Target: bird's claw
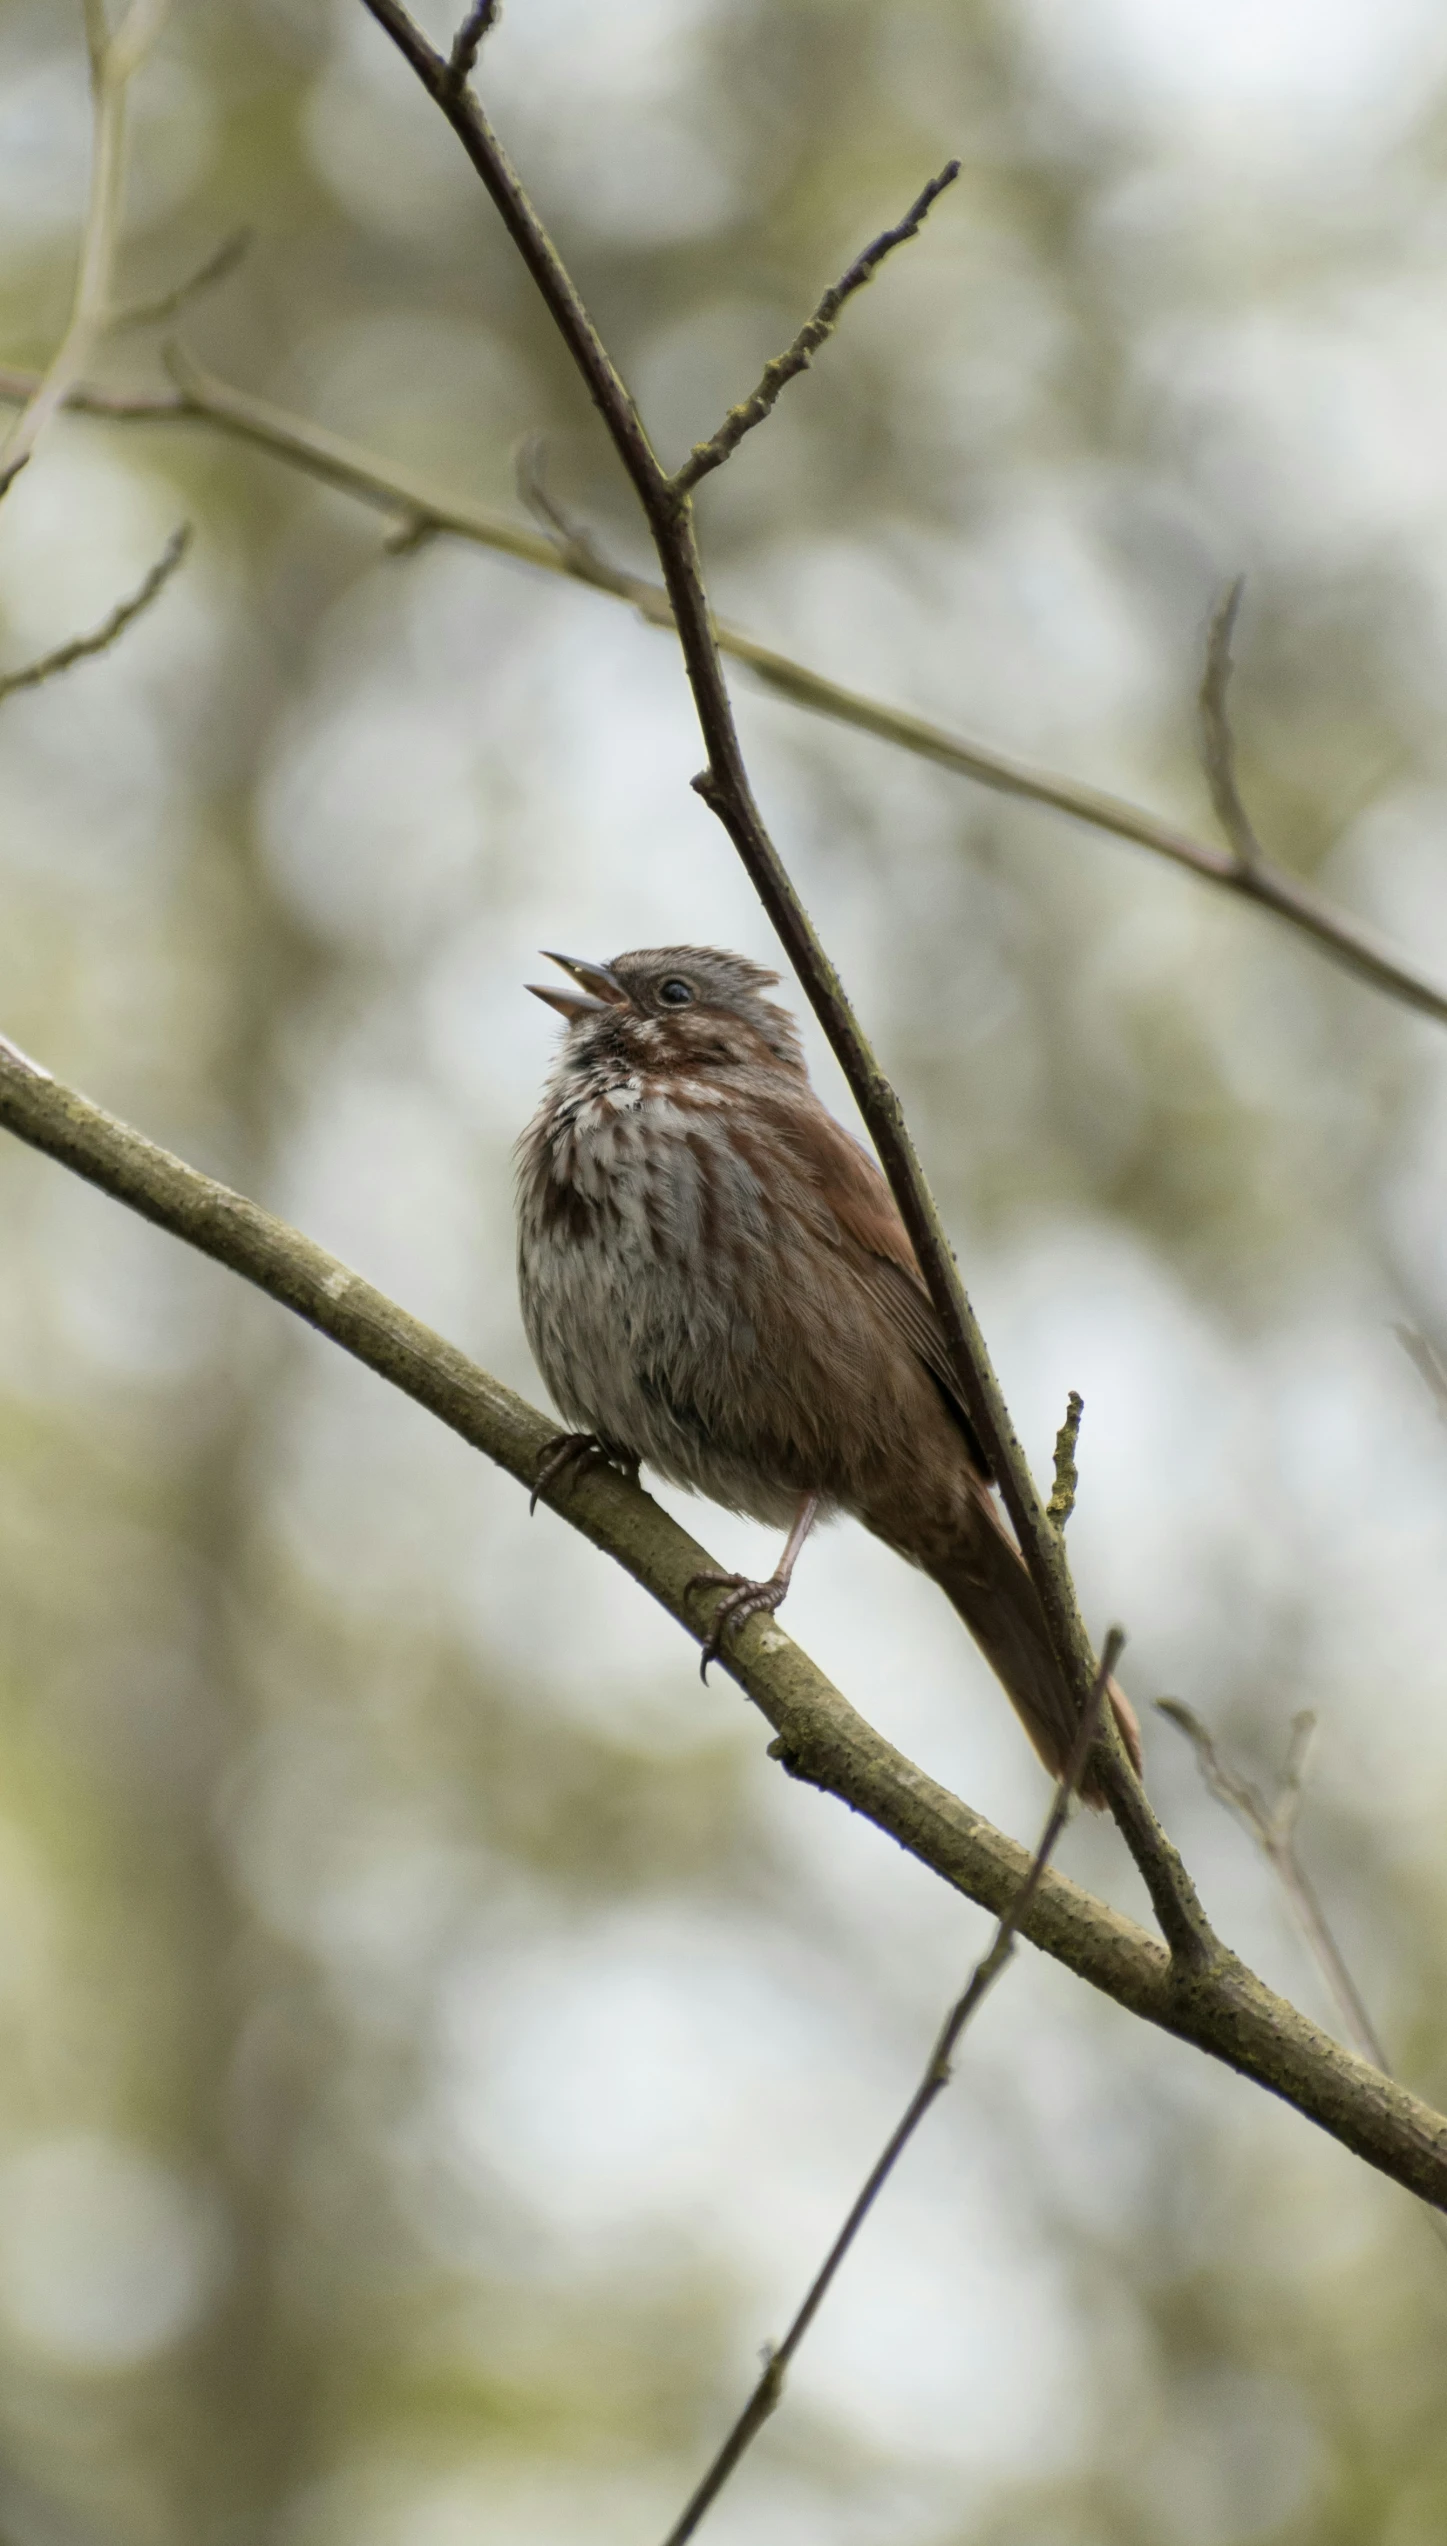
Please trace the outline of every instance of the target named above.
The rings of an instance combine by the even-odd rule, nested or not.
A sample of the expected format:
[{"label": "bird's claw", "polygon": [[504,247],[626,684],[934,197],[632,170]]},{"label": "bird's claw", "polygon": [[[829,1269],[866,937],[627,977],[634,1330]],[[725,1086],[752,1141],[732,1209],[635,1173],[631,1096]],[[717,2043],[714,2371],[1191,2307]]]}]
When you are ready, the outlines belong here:
[{"label": "bird's claw", "polygon": [[762,1582],[736,1573],[710,1569],[693,1574],[685,1588],[690,1592],[697,1588],[720,1587],[728,1594],[719,1603],[700,1657],[700,1677],[706,1685],[708,1664],[719,1657],[724,1635],[731,1628],[740,1627],[755,1615],[776,1613],[788,1589],[788,1578],[776,1576]]},{"label": "bird's claw", "polygon": [[561,1433],[547,1446],[539,1465],[529,1503],[530,1517],[535,1513],[539,1499],[569,1467],[599,1461],[612,1465],[636,1484],[639,1461],[592,1433]]}]

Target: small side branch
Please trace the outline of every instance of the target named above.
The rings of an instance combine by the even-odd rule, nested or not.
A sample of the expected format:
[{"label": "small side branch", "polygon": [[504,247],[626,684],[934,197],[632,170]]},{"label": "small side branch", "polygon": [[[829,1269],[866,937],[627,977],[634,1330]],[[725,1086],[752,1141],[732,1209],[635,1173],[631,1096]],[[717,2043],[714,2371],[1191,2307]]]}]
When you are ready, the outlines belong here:
[{"label": "small side branch", "polygon": [[1234,738],[1228,715],[1228,691],[1233,665],[1231,644],[1245,588],[1245,576],[1238,576],[1224,595],[1212,617],[1199,701],[1203,764],[1215,812],[1233,852],[1239,879],[1255,878],[1266,864],[1265,854],[1241,797],[1236,772]]},{"label": "small side branch", "polygon": [[447,75],[453,87],[459,91],[466,87],[473,73],[483,42],[500,15],[500,0],[475,0],[458,29],[448,60]]},{"label": "small side branch", "polygon": [[787,383],[809,367],[815,354],[833,332],[846,302],[870,280],[881,263],[895,248],[916,236],[934,201],[960,175],[960,161],[952,160],[921,192],[901,222],[880,234],[824,295],[813,314],[784,353],[768,362],[752,396],[730,410],[712,438],[697,445],[671,480],[678,493],[690,491],[706,475],[723,464],[747,433],[767,419]]},{"label": "small side branch", "polygon": [[780,2400],[787,2371],[877,2199],[931,2106],[950,2082],[952,2057],[966,2028],[1014,1954],[1021,1923],[1035,1896],[1065,1824],[1099,1727],[1107,1687],[1125,1644],[1124,1631],[1113,1626],[1108,1633],[1086,1711],[1023,1883],[998,1924],[995,1936],[940,2030],[916,2090],[864,2184],[780,2345],[769,2350],[763,2373],[729,2434],[665,2541],[665,2546],[685,2546]]},{"label": "small side branch", "polygon": [[0,673],[0,701],[21,690],[35,687],[70,669],[77,662],[104,653],[153,604],[180,565],[192,538],[191,525],[181,525],[171,536],[164,551],[136,591],[120,603],[98,627],[12,673]]}]

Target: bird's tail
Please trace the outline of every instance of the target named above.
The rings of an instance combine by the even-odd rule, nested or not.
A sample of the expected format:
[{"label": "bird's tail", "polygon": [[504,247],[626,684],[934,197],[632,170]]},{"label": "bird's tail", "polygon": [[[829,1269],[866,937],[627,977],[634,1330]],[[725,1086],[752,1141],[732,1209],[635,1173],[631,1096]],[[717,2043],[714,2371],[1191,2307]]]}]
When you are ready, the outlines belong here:
[{"label": "bird's tail", "polygon": [[[1022,1559],[982,1488],[973,1498],[969,1527],[951,1537],[949,1548],[932,1547],[925,1561],[927,1570],[943,1589],[1007,1692],[1038,1755],[1052,1776],[1063,1776],[1075,1742],[1079,1718],[1050,1645],[1038,1596]],[[1113,1679],[1107,1689],[1114,1718],[1138,1774],[1143,1769],[1139,1722],[1129,1701]],[[1098,1810],[1106,1800],[1097,1780],[1087,1774],[1081,1789],[1084,1799]]]}]

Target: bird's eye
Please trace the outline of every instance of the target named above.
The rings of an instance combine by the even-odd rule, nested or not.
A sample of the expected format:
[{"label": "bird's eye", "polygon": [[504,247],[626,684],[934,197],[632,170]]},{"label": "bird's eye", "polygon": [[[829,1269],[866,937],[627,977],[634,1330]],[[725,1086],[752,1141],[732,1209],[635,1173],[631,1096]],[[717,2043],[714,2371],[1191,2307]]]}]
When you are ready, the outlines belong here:
[{"label": "bird's eye", "polygon": [[678,977],[670,977],[661,983],[658,994],[661,1003],[676,1008],[693,1002],[694,993],[689,983]]}]

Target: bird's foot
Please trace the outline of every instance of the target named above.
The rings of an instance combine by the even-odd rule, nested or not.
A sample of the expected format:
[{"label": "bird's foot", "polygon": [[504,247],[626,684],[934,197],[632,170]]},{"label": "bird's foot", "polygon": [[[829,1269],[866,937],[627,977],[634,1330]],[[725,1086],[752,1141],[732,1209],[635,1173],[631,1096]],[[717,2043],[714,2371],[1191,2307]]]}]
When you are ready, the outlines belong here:
[{"label": "bird's foot", "polygon": [[759,1581],[734,1573],[710,1569],[693,1574],[685,1588],[688,1592],[697,1588],[720,1587],[728,1595],[719,1602],[700,1660],[700,1677],[706,1684],[708,1665],[718,1658],[725,1633],[759,1614],[775,1614],[788,1591],[790,1575],[782,1570],[767,1580]]},{"label": "bird's foot", "polygon": [[562,1433],[549,1443],[539,1464],[529,1504],[530,1516],[535,1513],[540,1497],[571,1467],[599,1461],[612,1466],[634,1483],[638,1480],[639,1462],[636,1457],[591,1432]]}]

